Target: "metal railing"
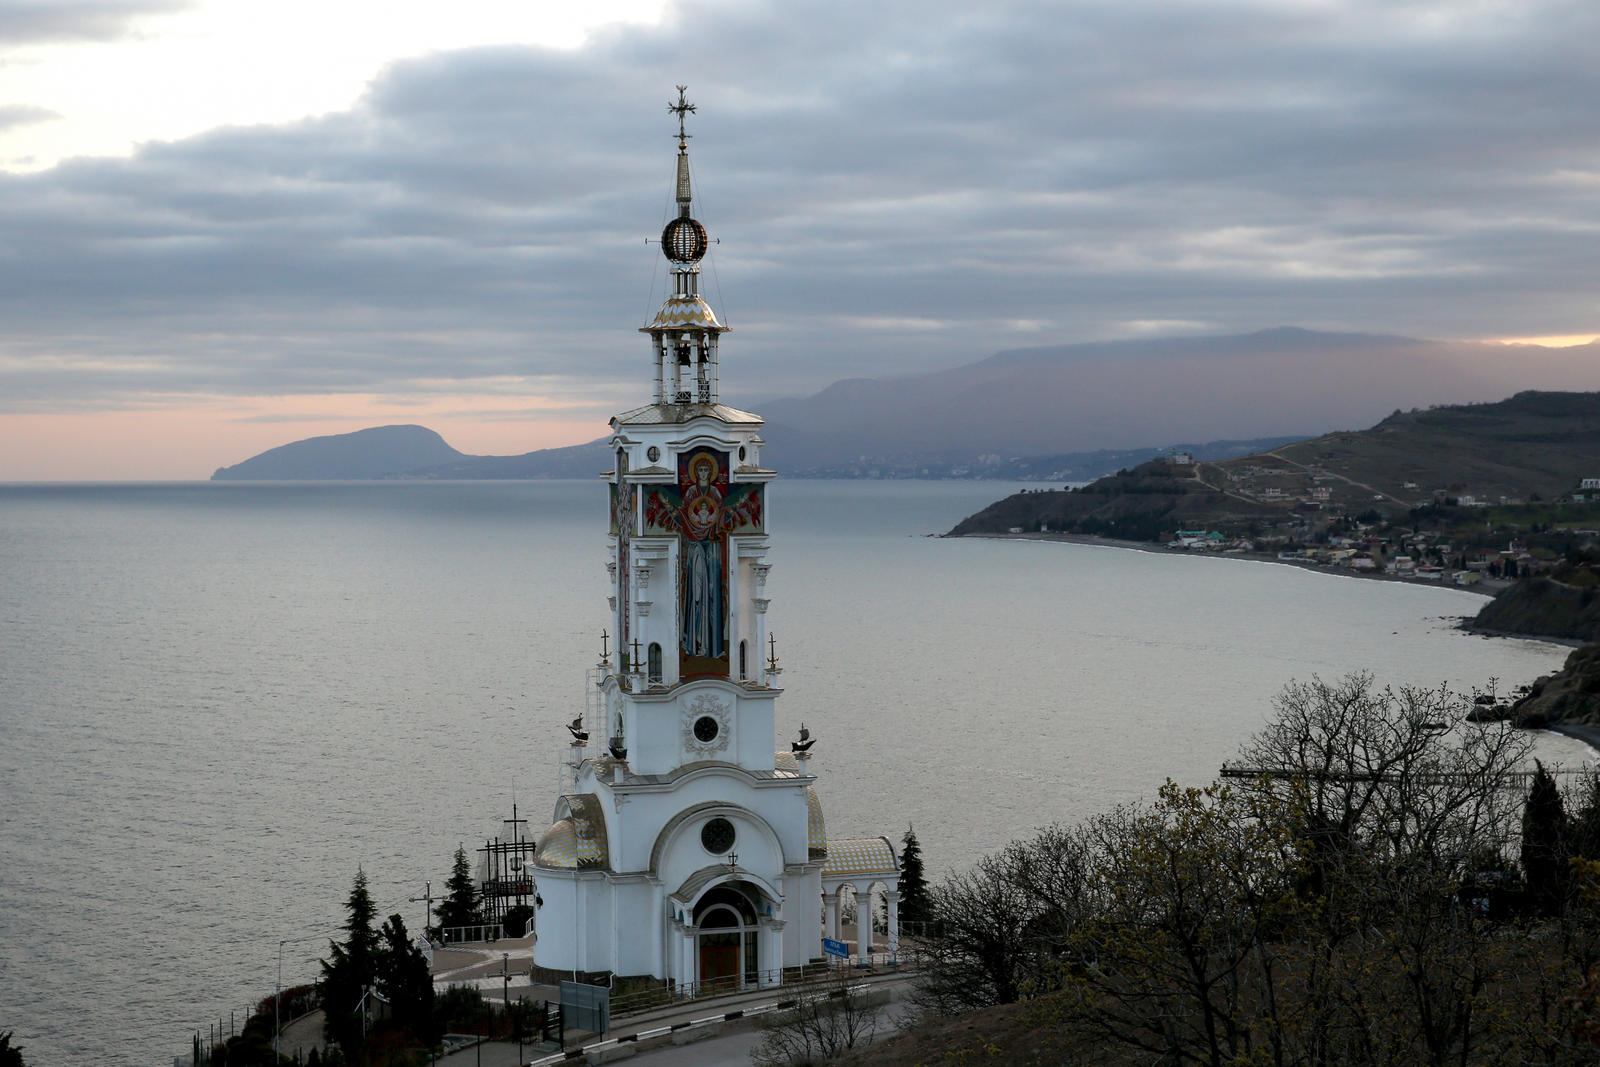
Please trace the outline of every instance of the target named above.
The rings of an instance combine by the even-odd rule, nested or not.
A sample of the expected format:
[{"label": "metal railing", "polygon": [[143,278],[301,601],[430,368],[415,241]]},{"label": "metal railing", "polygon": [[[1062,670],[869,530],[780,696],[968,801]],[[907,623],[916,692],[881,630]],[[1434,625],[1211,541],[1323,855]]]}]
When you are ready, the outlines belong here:
[{"label": "metal railing", "polygon": [[498,941],[502,936],[502,928],[500,924],[486,924],[482,925],[443,928],[439,933],[443,944],[450,945]]},{"label": "metal railing", "polygon": [[842,968],[858,968],[892,966],[909,969],[915,964],[903,951],[896,959],[885,951],[863,957],[853,956],[835,963],[809,964],[804,966],[752,972],[699,982],[656,986],[613,997],[611,1001],[611,1015],[615,1018],[682,1004],[764,989],[803,987],[820,983]]}]

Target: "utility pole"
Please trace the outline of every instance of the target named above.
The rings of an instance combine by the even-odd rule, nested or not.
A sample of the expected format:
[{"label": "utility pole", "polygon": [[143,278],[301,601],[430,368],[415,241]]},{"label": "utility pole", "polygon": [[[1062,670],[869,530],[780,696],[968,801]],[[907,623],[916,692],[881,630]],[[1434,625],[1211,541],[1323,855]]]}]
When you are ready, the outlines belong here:
[{"label": "utility pole", "polygon": [[416,897],[408,898],[408,902],[425,901],[425,916],[421,931],[425,937],[432,919],[431,900],[431,880],[425,883],[425,895],[420,898]]},{"label": "utility pole", "polygon": [[283,949],[287,941],[280,940],[278,946],[278,970],[274,1001],[274,1037],[273,1048],[275,1063],[280,1059],[281,1021],[281,998]]}]

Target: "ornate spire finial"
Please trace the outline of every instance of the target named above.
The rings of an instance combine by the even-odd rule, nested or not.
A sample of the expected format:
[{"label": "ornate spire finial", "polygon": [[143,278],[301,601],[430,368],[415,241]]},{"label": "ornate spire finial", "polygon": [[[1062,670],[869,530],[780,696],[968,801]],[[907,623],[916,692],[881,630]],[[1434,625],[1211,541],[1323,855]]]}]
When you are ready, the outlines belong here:
[{"label": "ornate spire finial", "polygon": [[677,104],[669,102],[668,111],[677,115],[679,122],[679,131],[678,135],[680,151],[686,151],[686,141],[691,135],[686,134],[685,125],[686,114],[696,112],[696,106],[686,101],[686,85],[676,85],[679,96]]},{"label": "ornate spire finial", "polygon": [[[687,155],[687,140],[691,135],[686,134],[685,125],[686,114],[695,112],[696,106],[686,100],[686,86],[677,85],[679,99],[677,104],[668,104],[668,112],[677,115],[679,123],[678,143],[679,151],[676,164],[676,198],[680,219],[690,219],[692,195],[690,185],[689,163]],[[705,254],[702,246],[700,255]],[[669,249],[669,259],[673,257]]]}]

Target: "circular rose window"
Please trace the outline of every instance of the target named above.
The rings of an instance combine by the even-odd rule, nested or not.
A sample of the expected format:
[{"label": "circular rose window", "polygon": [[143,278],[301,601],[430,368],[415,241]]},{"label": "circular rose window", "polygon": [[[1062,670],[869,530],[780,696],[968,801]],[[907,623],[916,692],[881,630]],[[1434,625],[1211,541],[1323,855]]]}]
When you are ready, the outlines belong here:
[{"label": "circular rose window", "polygon": [[705,715],[697,719],[693,725],[693,732],[695,737],[699,742],[708,744],[717,738],[720,728],[720,724],[714,716]]},{"label": "circular rose window", "polygon": [[715,855],[720,855],[729,851],[735,842],[736,834],[735,829],[729,820],[719,817],[710,820],[702,827],[702,844],[707,851]]}]

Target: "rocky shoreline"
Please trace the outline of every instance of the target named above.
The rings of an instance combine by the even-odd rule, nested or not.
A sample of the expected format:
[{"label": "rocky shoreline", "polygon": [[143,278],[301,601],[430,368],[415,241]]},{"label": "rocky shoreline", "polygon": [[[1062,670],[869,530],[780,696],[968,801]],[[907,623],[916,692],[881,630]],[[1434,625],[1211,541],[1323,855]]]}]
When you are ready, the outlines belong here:
[{"label": "rocky shoreline", "polygon": [[1562,723],[1552,724],[1540,728],[1581,741],[1600,756],[1600,726],[1585,724],[1575,724]]},{"label": "rocky shoreline", "polygon": [[[1005,540],[1044,541],[1128,549],[1154,553],[1252,561],[1294,567],[1336,576],[1448,589],[1480,595],[1490,600],[1513,583],[1504,580],[1487,579],[1473,587],[1448,585],[1437,580],[1382,573],[1374,573],[1334,567],[1308,560],[1284,560],[1272,553],[1254,552],[1197,552],[1156,543],[1108,538],[1095,535],[1049,532],[989,533],[949,534],[943,536]],[[1461,627],[1488,636],[1525,637],[1529,639],[1567,643],[1561,640],[1531,635],[1482,631]]]}]

